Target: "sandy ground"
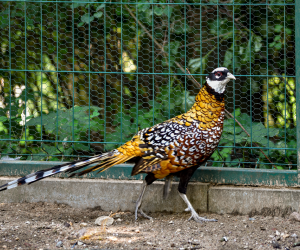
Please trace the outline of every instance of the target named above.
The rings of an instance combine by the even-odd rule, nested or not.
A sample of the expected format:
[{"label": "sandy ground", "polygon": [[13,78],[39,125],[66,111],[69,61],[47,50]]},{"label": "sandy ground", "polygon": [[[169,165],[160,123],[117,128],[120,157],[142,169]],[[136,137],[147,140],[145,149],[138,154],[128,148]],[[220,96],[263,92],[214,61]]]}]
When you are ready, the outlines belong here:
[{"label": "sandy ground", "polygon": [[[101,211],[97,208],[81,210],[73,208],[63,204],[33,203],[1,203],[0,208],[0,249],[234,249],[300,249],[300,222],[290,220],[288,216],[284,217],[276,217],[257,215],[252,217],[246,216],[232,215],[200,214],[209,218],[217,218],[218,222],[197,223],[193,221],[187,221],[190,214],[186,212],[173,214],[161,213],[152,213],[153,221],[142,218],[135,222],[133,213],[128,212],[110,213]],[[94,224],[96,217],[109,215],[115,220],[111,226],[98,226]],[[88,234],[89,231],[93,231],[94,235]],[[293,246],[298,243],[299,241],[299,246]]]}]

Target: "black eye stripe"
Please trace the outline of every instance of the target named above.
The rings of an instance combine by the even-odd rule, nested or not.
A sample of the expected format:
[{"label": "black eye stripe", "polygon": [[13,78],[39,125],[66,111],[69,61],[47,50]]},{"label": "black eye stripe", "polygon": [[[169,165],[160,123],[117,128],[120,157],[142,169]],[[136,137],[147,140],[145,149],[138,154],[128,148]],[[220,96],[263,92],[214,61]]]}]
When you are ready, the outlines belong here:
[{"label": "black eye stripe", "polygon": [[219,71],[215,73],[216,74],[214,75],[219,77],[223,75],[223,73]]},{"label": "black eye stripe", "polygon": [[219,69],[217,69],[215,70],[208,75],[207,78],[208,79],[211,81],[221,81],[225,80],[229,71],[230,70],[224,69],[225,70]]}]

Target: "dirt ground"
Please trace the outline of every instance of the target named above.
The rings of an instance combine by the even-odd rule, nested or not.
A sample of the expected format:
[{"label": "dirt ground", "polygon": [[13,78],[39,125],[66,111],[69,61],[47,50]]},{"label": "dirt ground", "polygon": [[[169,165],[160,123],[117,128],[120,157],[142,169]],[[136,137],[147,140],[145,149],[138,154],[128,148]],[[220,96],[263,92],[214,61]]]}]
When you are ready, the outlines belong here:
[{"label": "dirt ground", "polygon": [[[282,217],[276,217],[257,215],[252,217],[246,216],[232,215],[200,214],[209,218],[217,218],[218,222],[197,223],[193,221],[186,221],[190,217],[188,212],[172,214],[162,213],[152,213],[153,221],[142,218],[135,222],[133,213],[128,212],[110,213],[101,211],[97,208],[81,210],[62,204],[34,203],[1,203],[0,208],[0,249],[213,249],[300,249],[300,222],[290,220],[288,216]],[[115,219],[111,226],[98,226],[94,224],[96,217],[109,215]],[[81,236],[92,229],[98,233],[93,236]],[[299,246],[295,246],[299,241]]]}]

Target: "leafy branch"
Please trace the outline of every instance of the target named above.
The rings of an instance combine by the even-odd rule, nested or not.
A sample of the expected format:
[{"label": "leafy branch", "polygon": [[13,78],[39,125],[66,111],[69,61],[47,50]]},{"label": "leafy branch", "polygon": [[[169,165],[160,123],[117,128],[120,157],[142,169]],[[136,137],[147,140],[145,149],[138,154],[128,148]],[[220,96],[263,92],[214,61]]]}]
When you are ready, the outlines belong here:
[{"label": "leafy branch", "polygon": [[[127,5],[124,5],[127,10],[129,13],[142,28],[146,33],[154,42],[161,50],[164,55],[167,56],[169,55],[169,53],[165,51],[163,46],[153,37],[146,27],[142,24],[140,20],[138,20],[130,9]],[[181,71],[185,73],[185,71],[182,65],[176,61],[174,61],[174,62]],[[196,83],[193,79],[192,81],[193,81],[195,85],[197,85],[197,81]],[[169,65],[168,61],[167,63],[166,61],[167,65]],[[191,77],[188,78],[192,79]]]},{"label": "leafy branch", "polygon": [[[247,135],[249,137],[251,137],[247,130],[243,127],[241,123],[228,111],[225,108],[225,111],[227,114],[228,115],[236,121],[234,122],[237,122],[242,129]],[[258,147],[260,151],[265,157],[272,165],[276,170],[277,168],[267,155],[266,155],[256,142],[252,142],[254,143],[256,147]]]}]

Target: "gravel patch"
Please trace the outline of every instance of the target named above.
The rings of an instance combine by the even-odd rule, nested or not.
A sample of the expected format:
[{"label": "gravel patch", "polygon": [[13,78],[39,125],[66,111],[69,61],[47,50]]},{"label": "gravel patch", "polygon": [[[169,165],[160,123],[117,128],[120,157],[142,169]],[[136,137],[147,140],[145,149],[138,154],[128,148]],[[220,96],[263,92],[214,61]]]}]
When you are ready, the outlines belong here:
[{"label": "gravel patch", "polygon": [[[300,249],[300,222],[289,218],[289,214],[284,217],[275,217],[259,215],[252,216],[205,214],[201,214],[201,216],[218,219],[218,222],[198,223],[188,220],[190,214],[185,212],[172,214],[168,213],[149,213],[153,217],[152,221],[142,218],[135,222],[133,213],[113,211],[109,213],[97,208],[81,210],[62,204],[41,203],[0,203],[0,249],[211,249],[230,249],[234,250],[245,249]],[[109,216],[115,219],[112,225],[103,224],[97,227],[95,220],[100,216]]]}]

